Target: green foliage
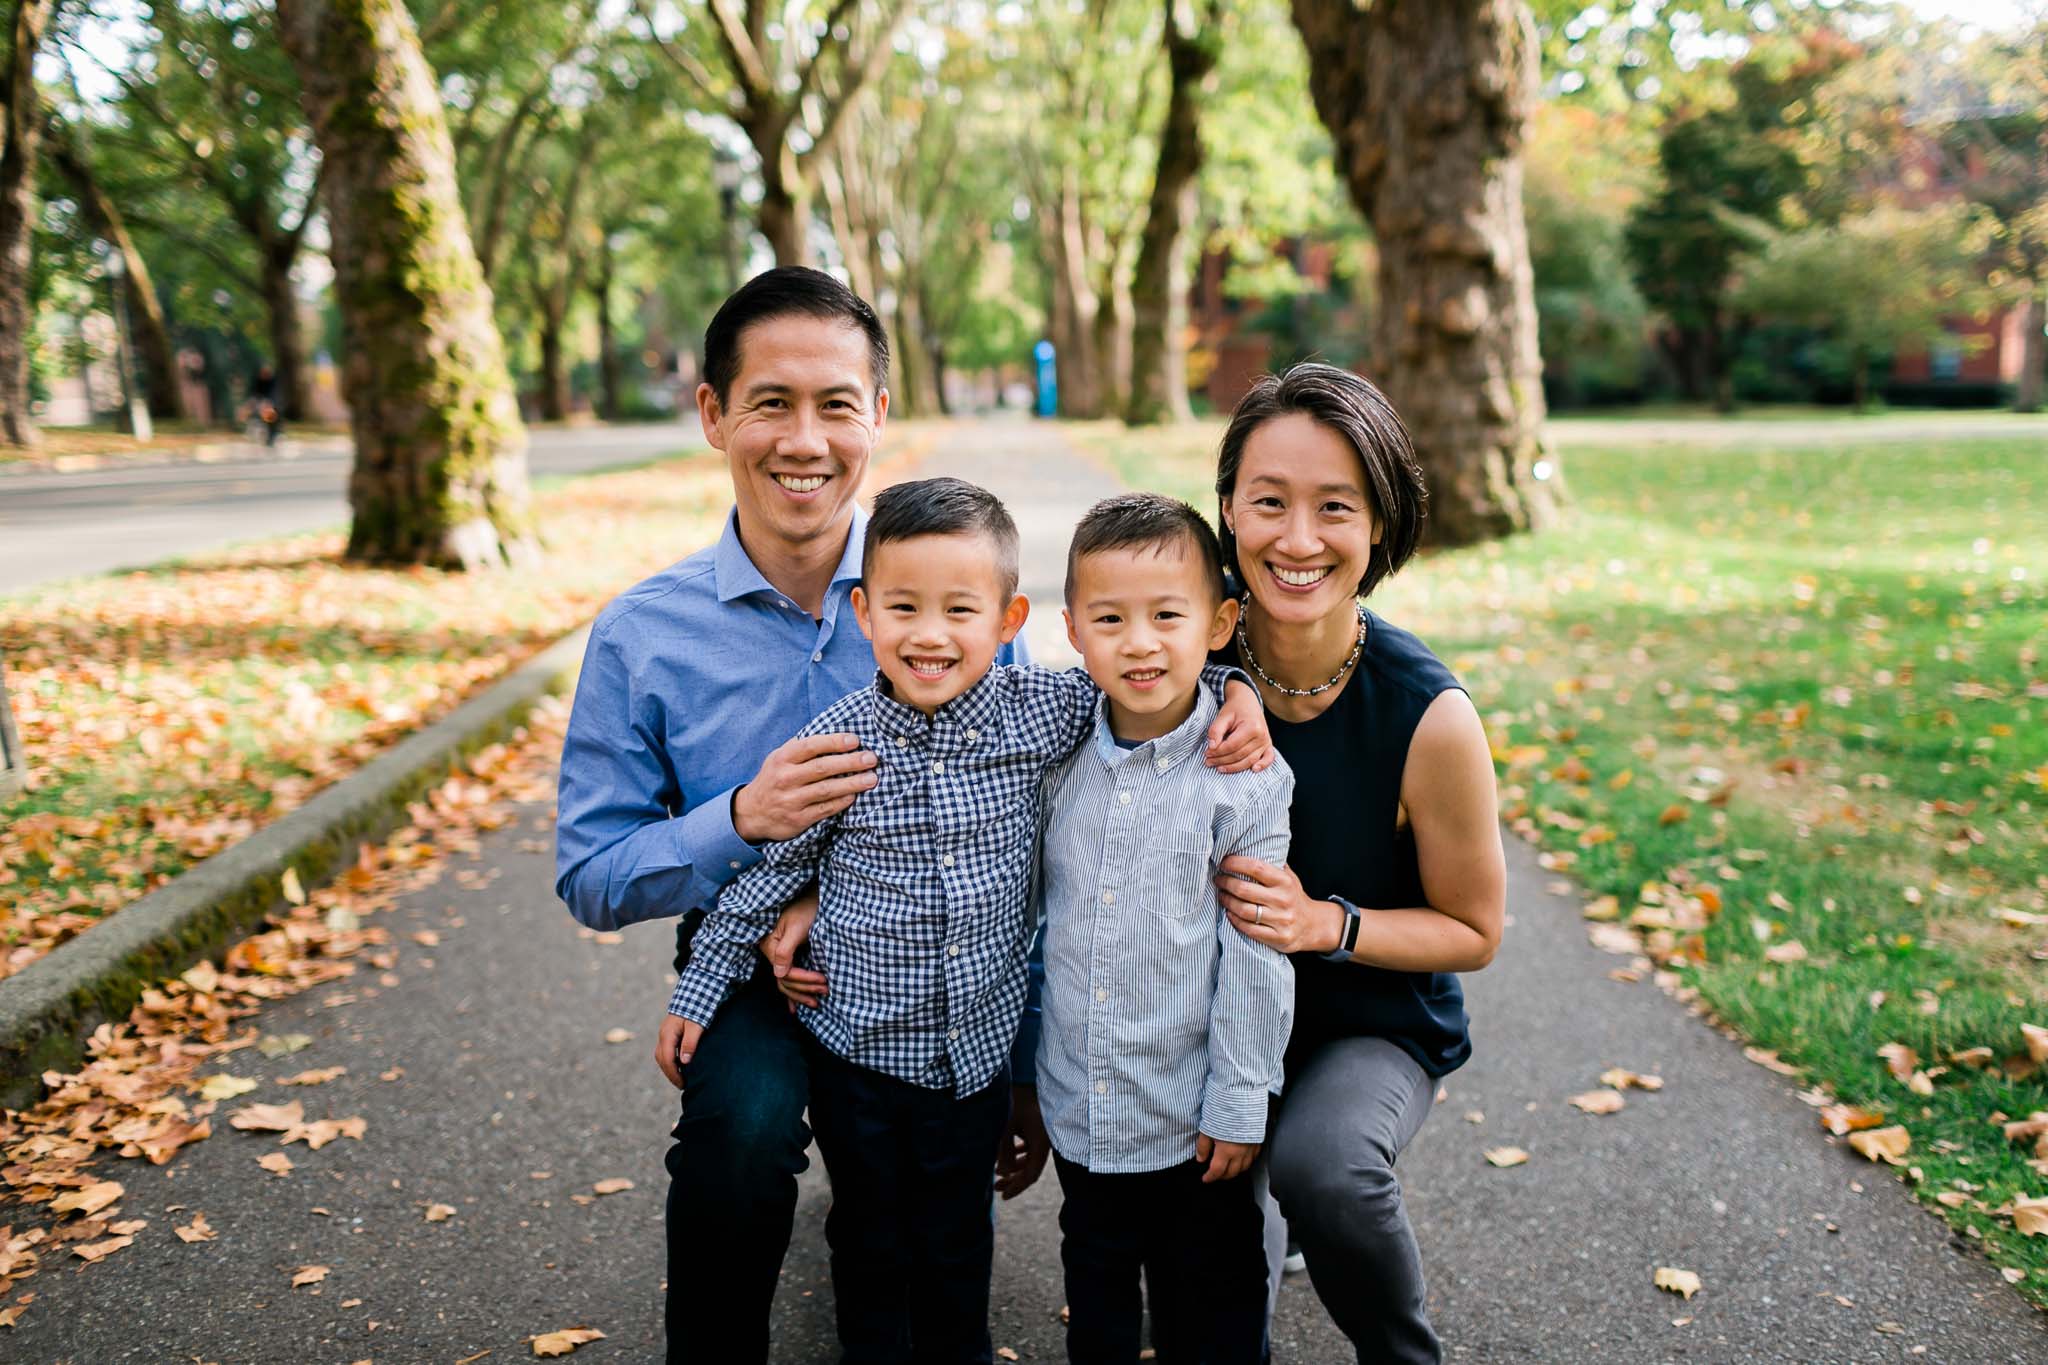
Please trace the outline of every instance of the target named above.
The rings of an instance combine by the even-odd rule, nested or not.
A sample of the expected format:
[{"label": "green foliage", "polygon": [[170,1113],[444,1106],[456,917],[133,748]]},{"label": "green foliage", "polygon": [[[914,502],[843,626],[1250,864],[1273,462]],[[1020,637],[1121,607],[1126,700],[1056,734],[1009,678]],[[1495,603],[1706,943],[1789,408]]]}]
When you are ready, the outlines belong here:
[{"label": "green foliage", "polygon": [[1883,205],[1834,223],[1768,235],[1764,248],[1749,264],[1734,297],[1737,306],[1752,313],[1799,321],[1827,330],[1846,350],[1859,403],[1867,398],[1871,368],[1891,351],[1927,345],[1944,334],[1944,318],[1980,312],[1988,300],[1978,264],[1992,234],[1989,216],[1954,202],[1946,206],[1915,210]]}]

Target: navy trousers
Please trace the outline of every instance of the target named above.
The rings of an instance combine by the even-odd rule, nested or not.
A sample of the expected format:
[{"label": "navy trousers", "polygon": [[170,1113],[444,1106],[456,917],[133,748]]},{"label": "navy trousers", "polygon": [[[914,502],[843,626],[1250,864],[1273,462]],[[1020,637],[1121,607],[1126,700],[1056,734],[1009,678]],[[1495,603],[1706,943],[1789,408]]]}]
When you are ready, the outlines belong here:
[{"label": "navy trousers", "polygon": [[920,1087],[846,1061],[806,1036],[811,1078],[811,1116],[834,1193],[826,1224],[842,1365],[992,1365],[993,1350],[988,1321],[993,1244],[992,1174],[997,1151],[1009,1118],[1010,1082],[1006,1067],[988,1086],[966,1097]]}]

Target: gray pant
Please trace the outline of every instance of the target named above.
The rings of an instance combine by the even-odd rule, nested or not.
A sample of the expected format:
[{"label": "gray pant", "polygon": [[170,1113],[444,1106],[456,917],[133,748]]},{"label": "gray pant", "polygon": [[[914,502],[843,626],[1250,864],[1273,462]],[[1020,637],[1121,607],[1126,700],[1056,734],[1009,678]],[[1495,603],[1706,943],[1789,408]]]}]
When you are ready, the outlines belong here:
[{"label": "gray pant", "polygon": [[1257,1178],[1269,1181],[1266,1234],[1270,1293],[1277,1299],[1285,1247],[1290,1235],[1304,1253],[1310,1279],[1326,1309],[1365,1362],[1440,1362],[1443,1350],[1424,1310],[1424,1278],[1417,1245],[1392,1167],[1432,1109],[1434,1085],[1409,1054],[1380,1038],[1338,1040],[1315,1051],[1300,1072],[1287,1077],[1285,1094],[1276,1104]]}]

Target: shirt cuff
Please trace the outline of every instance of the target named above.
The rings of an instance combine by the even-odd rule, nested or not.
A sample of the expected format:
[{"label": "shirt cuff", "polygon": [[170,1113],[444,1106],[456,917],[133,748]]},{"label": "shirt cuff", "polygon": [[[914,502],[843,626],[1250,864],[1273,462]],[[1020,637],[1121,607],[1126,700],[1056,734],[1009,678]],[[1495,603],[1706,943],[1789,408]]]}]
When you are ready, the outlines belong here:
[{"label": "shirt cuff", "polygon": [[679,976],[668,1006],[669,1013],[708,1028],[731,990],[733,983],[707,965],[701,957],[695,957]]},{"label": "shirt cuff", "polygon": [[743,871],[761,861],[761,852],[741,838],[734,827],[731,808],[735,788],[687,810],[675,824],[682,857],[689,862],[705,891],[699,908],[710,909],[724,886]]},{"label": "shirt cuff", "polygon": [[1264,1086],[1231,1086],[1205,1085],[1198,1131],[1216,1140],[1244,1144],[1261,1144],[1265,1140],[1268,1103],[1268,1093]]}]

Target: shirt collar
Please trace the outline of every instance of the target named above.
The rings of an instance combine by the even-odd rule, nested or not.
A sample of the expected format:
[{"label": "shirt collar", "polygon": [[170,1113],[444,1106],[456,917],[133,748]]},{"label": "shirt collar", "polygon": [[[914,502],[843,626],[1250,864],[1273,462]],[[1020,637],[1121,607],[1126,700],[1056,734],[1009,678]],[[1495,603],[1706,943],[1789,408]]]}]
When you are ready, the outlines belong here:
[{"label": "shirt collar", "polygon": [[1202,752],[1208,728],[1219,710],[1219,705],[1207,683],[1198,686],[1194,710],[1173,731],[1126,750],[1118,745],[1110,724],[1108,696],[1099,697],[1096,706],[1094,751],[1106,767],[1112,767],[1132,756],[1144,754],[1149,747],[1148,762],[1161,774],[1167,773],[1187,759]]},{"label": "shirt collar", "polygon": [[875,716],[884,733],[889,736],[922,739],[929,733],[955,727],[977,738],[991,730],[1000,710],[1004,685],[998,678],[1002,665],[991,665],[983,677],[961,695],[942,705],[931,717],[893,697],[886,675],[878,669],[873,684]]},{"label": "shirt collar", "polygon": [[[718,600],[723,603],[761,592],[781,599],[784,595],[768,581],[751,559],[740,541],[736,507],[729,512],[714,554],[714,566]],[[833,586],[859,579],[862,573],[864,541],[868,515],[856,502],[853,510],[846,543],[831,581]]]}]

